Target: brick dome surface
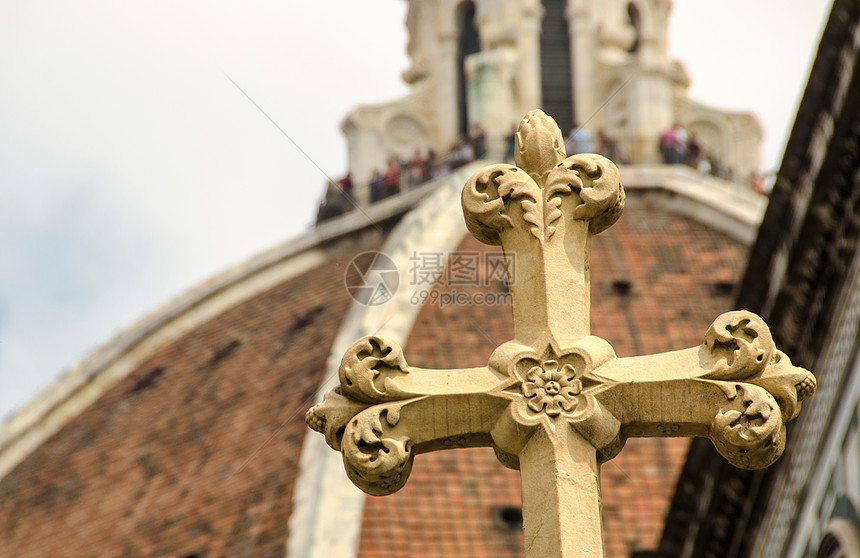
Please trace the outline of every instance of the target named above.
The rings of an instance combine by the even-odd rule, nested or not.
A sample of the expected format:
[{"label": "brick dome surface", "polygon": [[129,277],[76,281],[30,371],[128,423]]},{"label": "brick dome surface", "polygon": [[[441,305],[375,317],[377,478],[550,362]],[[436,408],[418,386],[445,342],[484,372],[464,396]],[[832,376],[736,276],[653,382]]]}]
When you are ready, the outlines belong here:
[{"label": "brick dome surface", "polygon": [[[212,557],[219,556],[284,556],[303,436],[311,434],[302,419],[322,381],[330,347],[351,302],[341,280],[350,257],[378,246],[369,244],[331,257],[325,264],[256,295],[155,350],[137,368],[31,454],[0,481],[0,556]],[[742,271],[746,246],[697,222],[658,209],[630,208],[615,226],[595,237],[592,254],[592,330],[612,343],[620,357],[696,346],[714,317],[731,307],[732,286]],[[500,510],[519,507],[519,477],[496,462],[491,450],[480,448],[419,455],[409,482],[401,492],[385,498],[367,497],[358,556],[375,557],[522,556],[522,531],[500,519]],[[608,557],[627,558],[633,550],[655,548],[687,446],[684,439],[630,440],[619,456],[602,467],[602,492]],[[441,306],[428,304],[422,308],[405,349],[410,364],[429,368],[485,365],[492,350],[513,335],[508,305]],[[468,237],[458,249],[464,252],[496,251]],[[488,280],[486,286],[456,286],[460,290],[505,290],[504,282]]]}]

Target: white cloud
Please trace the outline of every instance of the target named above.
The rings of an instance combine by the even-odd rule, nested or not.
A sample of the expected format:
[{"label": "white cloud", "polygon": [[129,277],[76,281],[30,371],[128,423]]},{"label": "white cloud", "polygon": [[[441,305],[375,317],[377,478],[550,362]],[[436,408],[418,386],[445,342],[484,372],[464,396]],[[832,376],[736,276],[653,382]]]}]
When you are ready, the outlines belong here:
[{"label": "white cloud", "polygon": [[[0,4],[0,275],[0,414],[4,413],[112,333],[158,303],[231,264],[304,231],[312,223],[325,179],[316,166],[337,177],[345,171],[345,145],[338,130],[341,120],[355,104],[383,102],[406,91],[398,76],[405,67],[405,3],[386,0],[315,2],[160,0],[145,3],[122,0],[34,0]],[[693,78],[693,94],[705,102],[764,113],[779,105],[778,115],[764,117],[769,137],[781,136],[799,95],[798,73],[805,75],[810,45],[818,33],[822,0],[797,4],[791,12],[775,0],[713,4],[682,0],[674,2],[676,33],[672,33],[675,55],[685,61]],[[237,82],[314,161],[310,161],[231,84],[225,73]]]}]

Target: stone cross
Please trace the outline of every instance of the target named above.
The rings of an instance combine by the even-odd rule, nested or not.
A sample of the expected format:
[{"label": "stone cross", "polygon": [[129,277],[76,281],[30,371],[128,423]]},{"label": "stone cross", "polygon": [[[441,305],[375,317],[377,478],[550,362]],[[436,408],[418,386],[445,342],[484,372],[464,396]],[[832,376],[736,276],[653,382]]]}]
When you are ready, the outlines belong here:
[{"label": "stone cross", "polygon": [[614,224],[622,212],[625,197],[616,166],[602,155],[582,154],[566,157],[562,136],[554,120],[538,110],[528,113],[517,130],[515,163],[487,166],[468,179],[461,199],[468,229],[479,241],[501,246],[512,264],[507,271],[513,302],[515,338],[496,348],[485,367],[432,371],[407,365],[401,348],[389,338],[372,336],[357,340],[344,356],[339,370],[340,386],[328,391],[323,402],[306,413],[309,426],[324,434],[329,445],[342,453],[347,475],[359,488],[372,495],[392,494],[406,483],[416,454],[455,447],[491,446],[503,465],[521,471],[526,558],[604,556],[598,466],[618,454],[628,437],[661,436],[698,436],[710,438],[719,452],[733,465],[749,469],[767,467],[784,452],[786,422],[798,416],[801,401],[815,392],[815,378],[776,349],[766,324],[757,315],[741,310],[720,315],[705,334],[702,346],[667,353],[619,359],[608,342],[590,334],[590,289],[589,264],[591,237]]}]

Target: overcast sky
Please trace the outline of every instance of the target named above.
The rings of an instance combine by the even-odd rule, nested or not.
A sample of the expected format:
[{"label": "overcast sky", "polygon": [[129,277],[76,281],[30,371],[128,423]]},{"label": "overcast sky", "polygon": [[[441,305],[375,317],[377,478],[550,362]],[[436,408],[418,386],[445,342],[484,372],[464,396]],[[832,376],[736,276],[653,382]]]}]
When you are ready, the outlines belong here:
[{"label": "overcast sky", "polygon": [[[407,91],[398,76],[406,66],[405,2],[396,0],[329,1],[121,0],[32,0],[0,3],[0,417],[22,403],[72,363],[149,310],[226,267],[309,229],[326,177],[345,173],[345,145],[338,128],[343,117],[356,104],[387,101]],[[824,0],[730,0],[719,2],[674,0],[670,48],[692,76],[691,96],[716,107],[752,111],[761,118],[766,134],[764,155],[767,168],[776,168],[829,4]],[[306,157],[229,81],[234,79],[305,152]]]}]

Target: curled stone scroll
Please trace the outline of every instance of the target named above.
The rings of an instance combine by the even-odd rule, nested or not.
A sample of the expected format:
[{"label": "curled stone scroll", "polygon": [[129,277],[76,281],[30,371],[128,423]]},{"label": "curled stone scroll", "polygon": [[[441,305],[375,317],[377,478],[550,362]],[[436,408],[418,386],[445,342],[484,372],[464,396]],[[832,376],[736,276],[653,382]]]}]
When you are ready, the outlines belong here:
[{"label": "curled stone scroll", "polygon": [[371,408],[357,415],[346,427],[341,448],[347,474],[354,484],[369,494],[376,495],[387,495],[400,489],[405,483],[411,471],[413,460],[411,449],[412,443],[409,437],[393,435],[390,429],[398,424],[400,410],[396,404]]},{"label": "curled stone scroll", "polygon": [[371,336],[361,339],[353,344],[344,354],[339,371],[339,376],[342,393],[362,402],[377,402],[402,398],[402,394],[397,393],[390,380],[394,377],[408,373],[408,367],[401,348],[397,343],[387,337]]}]

